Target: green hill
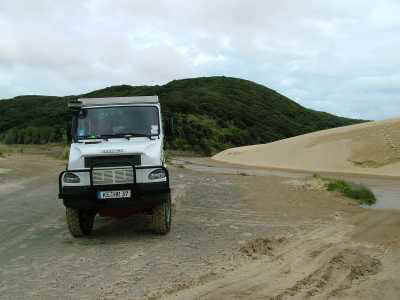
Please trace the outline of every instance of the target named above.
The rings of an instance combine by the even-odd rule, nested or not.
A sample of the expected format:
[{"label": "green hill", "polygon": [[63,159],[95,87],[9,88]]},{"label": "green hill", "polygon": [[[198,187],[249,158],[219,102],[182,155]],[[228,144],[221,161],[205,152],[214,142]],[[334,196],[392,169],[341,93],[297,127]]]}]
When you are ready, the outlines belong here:
[{"label": "green hill", "polygon": [[[314,131],[358,123],[363,121],[339,117],[326,113],[305,108],[286,97],[266,87],[246,80],[224,77],[206,77],[193,79],[175,80],[163,86],[135,86],[123,85],[110,87],[79,96],[96,97],[158,95],[163,109],[164,120],[170,120],[173,116],[175,133],[167,138],[169,147],[182,150],[189,150],[209,154],[229,147],[253,144],[265,143]],[[59,97],[39,96],[21,96],[0,101],[0,137],[4,143],[35,143],[58,142],[65,138],[65,128],[71,117],[66,107],[68,100],[78,96]]]}]

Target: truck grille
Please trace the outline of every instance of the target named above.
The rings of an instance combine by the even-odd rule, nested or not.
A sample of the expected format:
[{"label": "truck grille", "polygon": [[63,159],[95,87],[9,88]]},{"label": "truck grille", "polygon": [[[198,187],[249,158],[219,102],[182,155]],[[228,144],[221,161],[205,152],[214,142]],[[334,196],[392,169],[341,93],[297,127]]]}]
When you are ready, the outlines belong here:
[{"label": "truck grille", "polygon": [[96,185],[123,184],[133,183],[133,169],[131,168],[126,168],[121,169],[94,169],[93,172],[93,184]]},{"label": "truck grille", "polygon": [[130,155],[110,156],[101,156],[85,157],[84,162],[85,169],[86,168],[90,168],[95,165],[103,167],[120,166],[127,165],[126,162],[129,162],[136,166],[142,165],[141,164],[141,157],[138,153],[134,155]]}]

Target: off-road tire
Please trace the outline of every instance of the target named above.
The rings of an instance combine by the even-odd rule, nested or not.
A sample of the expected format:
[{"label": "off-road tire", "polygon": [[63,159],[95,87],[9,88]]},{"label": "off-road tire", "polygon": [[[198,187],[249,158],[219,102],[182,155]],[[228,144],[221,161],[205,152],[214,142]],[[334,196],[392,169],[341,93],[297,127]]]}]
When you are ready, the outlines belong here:
[{"label": "off-road tire", "polygon": [[66,219],[69,231],[75,237],[80,237],[88,235],[92,232],[95,216],[95,212],[82,210],[66,207]]},{"label": "off-road tire", "polygon": [[155,233],[159,234],[164,235],[170,232],[171,226],[172,213],[171,198],[170,194],[168,194],[168,195],[164,201],[159,205],[157,207],[153,208],[152,215],[152,228]]}]

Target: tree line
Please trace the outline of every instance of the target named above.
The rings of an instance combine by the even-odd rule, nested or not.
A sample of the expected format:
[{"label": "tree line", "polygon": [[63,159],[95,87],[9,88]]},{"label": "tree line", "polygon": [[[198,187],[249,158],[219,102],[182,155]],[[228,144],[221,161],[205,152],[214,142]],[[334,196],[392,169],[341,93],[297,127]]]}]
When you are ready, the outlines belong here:
[{"label": "tree line", "polygon": [[0,141],[5,144],[39,144],[56,143],[67,142],[67,137],[65,128],[44,126],[45,127],[29,127],[20,129],[12,128],[1,135],[0,136]]},{"label": "tree line", "polygon": [[67,124],[71,122],[71,113],[67,108],[67,102],[72,99],[83,97],[116,97],[158,95],[162,109],[164,122],[173,122],[174,131],[167,133],[167,146],[173,149],[198,152],[208,154],[231,147],[244,145],[266,143],[315,131],[359,123],[365,121],[345,118],[305,108],[292,100],[264,86],[242,79],[223,77],[205,77],[191,79],[175,80],[161,86],[132,86],[126,85],[114,86],[77,96],[57,97],[28,95],[0,101],[0,142],[6,143],[35,144],[67,142],[66,132]]}]

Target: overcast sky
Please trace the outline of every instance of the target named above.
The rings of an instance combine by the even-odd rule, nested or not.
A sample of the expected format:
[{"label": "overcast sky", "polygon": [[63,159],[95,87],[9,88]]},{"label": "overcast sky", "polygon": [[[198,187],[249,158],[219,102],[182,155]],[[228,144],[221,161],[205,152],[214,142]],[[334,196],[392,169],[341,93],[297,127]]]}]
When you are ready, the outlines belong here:
[{"label": "overcast sky", "polygon": [[112,85],[123,84],[137,85],[148,84],[163,84],[175,79],[200,76],[223,75],[251,80],[276,90],[307,107],[350,117],[377,119],[400,116],[400,0],[289,0],[269,1],[251,0],[163,1],[93,0],[43,1],[1,0],[0,8],[0,99],[25,94],[66,95],[86,92]]}]

